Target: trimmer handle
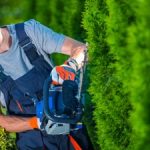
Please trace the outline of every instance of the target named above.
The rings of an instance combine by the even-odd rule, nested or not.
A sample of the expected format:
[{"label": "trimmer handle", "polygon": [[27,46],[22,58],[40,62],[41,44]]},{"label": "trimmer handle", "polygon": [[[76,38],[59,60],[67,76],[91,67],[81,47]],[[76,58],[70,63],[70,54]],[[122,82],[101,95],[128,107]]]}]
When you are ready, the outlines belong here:
[{"label": "trimmer handle", "polygon": [[64,123],[75,124],[81,120],[82,116],[82,108],[79,106],[77,109],[77,110],[76,114],[74,118],[66,117],[68,118],[64,117],[66,118],[58,116],[52,113],[49,108],[49,90],[50,86],[52,83],[52,77],[50,76],[45,80],[44,84],[43,93],[44,109],[45,116],[50,120],[54,122],[60,123]]}]

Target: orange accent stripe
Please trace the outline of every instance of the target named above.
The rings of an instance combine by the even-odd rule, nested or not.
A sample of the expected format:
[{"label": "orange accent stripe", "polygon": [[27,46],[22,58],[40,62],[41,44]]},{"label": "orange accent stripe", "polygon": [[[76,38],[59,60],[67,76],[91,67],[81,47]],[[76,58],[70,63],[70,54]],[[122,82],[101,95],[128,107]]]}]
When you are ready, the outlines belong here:
[{"label": "orange accent stripe", "polygon": [[73,146],[75,150],[82,150],[82,149],[79,145],[71,135],[68,135],[69,138],[71,143],[72,143]]},{"label": "orange accent stripe", "polygon": [[16,101],[17,105],[20,111],[23,112],[24,112],[22,107],[18,101],[17,99]]}]

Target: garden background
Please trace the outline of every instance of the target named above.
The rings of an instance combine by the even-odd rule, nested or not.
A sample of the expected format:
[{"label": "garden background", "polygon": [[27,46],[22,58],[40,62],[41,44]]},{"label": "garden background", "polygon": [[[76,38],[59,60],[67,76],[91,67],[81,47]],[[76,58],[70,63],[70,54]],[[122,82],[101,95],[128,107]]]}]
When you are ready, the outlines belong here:
[{"label": "garden background", "polygon": [[[86,74],[87,84],[85,111],[83,120],[86,125],[89,135],[95,150],[150,150],[150,116],[150,39],[150,15],[149,11],[150,7],[150,0],[68,0],[23,0],[0,0],[0,25],[4,25],[8,24],[21,22],[33,18],[57,32],[62,33],[83,42],[88,42],[89,46],[88,50],[89,60]],[[14,134],[9,134],[4,131],[4,129],[0,129],[0,150],[14,150]],[[67,57],[59,54],[55,54],[52,56],[57,64],[61,64]]]}]

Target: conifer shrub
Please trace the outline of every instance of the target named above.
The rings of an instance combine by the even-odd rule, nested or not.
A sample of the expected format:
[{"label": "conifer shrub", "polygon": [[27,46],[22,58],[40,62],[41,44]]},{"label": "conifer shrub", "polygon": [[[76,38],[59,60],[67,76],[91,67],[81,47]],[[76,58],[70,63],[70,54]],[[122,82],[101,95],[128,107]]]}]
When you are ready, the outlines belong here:
[{"label": "conifer shrub", "polygon": [[83,25],[87,35],[87,40],[90,46],[89,49],[89,95],[87,109],[91,110],[87,115],[92,121],[87,120],[88,130],[93,143],[95,145],[95,149],[114,150],[138,150],[142,149],[147,150],[149,149],[149,133],[150,129],[149,108],[149,65],[150,56],[149,52],[150,46],[149,42],[150,37],[149,24],[149,2],[145,0],[141,1],[136,0],[134,2],[130,0],[126,1],[102,0],[86,0],[85,5],[85,11],[83,14]]}]

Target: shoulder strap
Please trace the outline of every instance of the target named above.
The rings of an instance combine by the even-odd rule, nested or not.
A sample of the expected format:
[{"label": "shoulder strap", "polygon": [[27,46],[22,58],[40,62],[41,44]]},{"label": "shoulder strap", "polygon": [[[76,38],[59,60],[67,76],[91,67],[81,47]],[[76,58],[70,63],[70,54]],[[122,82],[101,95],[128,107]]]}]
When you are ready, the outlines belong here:
[{"label": "shoulder strap", "polygon": [[40,57],[38,53],[37,52],[35,45],[31,42],[31,40],[26,33],[24,29],[24,23],[17,23],[19,24],[15,24],[16,33],[19,41],[19,45],[23,48],[25,53],[29,60],[32,65],[34,61]]},{"label": "shoulder strap", "polygon": [[0,66],[0,86],[1,84],[1,83],[5,81],[6,80],[8,76],[3,73],[4,70],[3,69],[1,65]]}]

